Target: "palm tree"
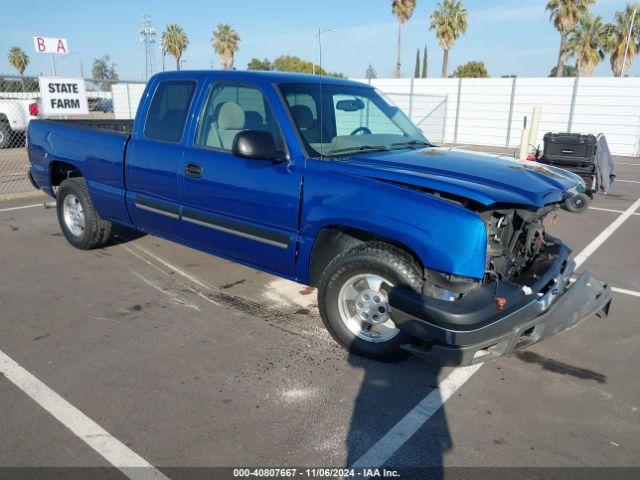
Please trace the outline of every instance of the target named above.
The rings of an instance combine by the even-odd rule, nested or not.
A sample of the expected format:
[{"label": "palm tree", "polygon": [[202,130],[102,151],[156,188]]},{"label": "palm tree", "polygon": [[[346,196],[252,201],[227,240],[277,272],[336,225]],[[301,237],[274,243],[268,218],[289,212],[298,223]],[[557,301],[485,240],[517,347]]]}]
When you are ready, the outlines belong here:
[{"label": "palm tree", "polygon": [[603,49],[605,37],[605,25],[603,24],[601,16],[594,16],[587,12],[581,16],[576,26],[570,34],[566,46],[568,54],[576,57],[576,67],[578,76],[590,76],[601,61],[606,57]]},{"label": "palm tree", "polygon": [[215,52],[220,56],[222,67],[224,69],[232,69],[234,61],[234,54],[239,48],[238,44],[241,39],[238,33],[232,29],[230,25],[225,23],[220,23],[217,27],[216,31],[212,32],[211,42]]},{"label": "palm tree", "polygon": [[453,47],[459,36],[465,33],[468,26],[468,13],[464,8],[461,0],[443,0],[442,4],[438,4],[437,9],[430,17],[431,21],[430,29],[435,30],[440,44],[443,50],[442,78],[446,78],[448,67],[449,51]]},{"label": "palm tree", "polygon": [[23,91],[25,86],[23,75],[25,70],[29,63],[29,57],[19,46],[15,46],[10,48],[8,55],[8,60],[12,67],[16,69],[21,77],[21,81],[23,86]]},{"label": "palm tree", "polygon": [[569,35],[576,25],[581,15],[587,12],[590,5],[594,4],[596,0],[549,0],[546,6],[546,10],[550,13],[550,17],[553,22],[555,27],[561,33],[561,41],[557,65],[556,76],[561,77],[564,71],[563,67],[567,53],[567,43]]},{"label": "palm tree", "polygon": [[176,60],[176,69],[180,71],[180,60],[189,43],[188,36],[180,26],[174,23],[167,25],[165,30],[162,35],[161,40],[163,51],[172,55]]},{"label": "palm tree", "polygon": [[[620,77],[624,76],[630,67],[633,60],[640,50],[640,19],[636,18],[634,23],[633,21],[634,5],[628,4],[625,10],[616,12],[616,23],[607,25],[605,36],[605,49],[611,56],[611,67],[615,76]],[[630,32],[633,22],[635,31]],[[626,63],[625,60],[625,51],[626,53]]]},{"label": "palm tree", "polygon": [[411,18],[416,5],[416,0],[392,0],[392,12],[396,15],[398,23],[397,42],[397,53],[395,74],[398,79],[401,75],[401,33],[403,24]]}]

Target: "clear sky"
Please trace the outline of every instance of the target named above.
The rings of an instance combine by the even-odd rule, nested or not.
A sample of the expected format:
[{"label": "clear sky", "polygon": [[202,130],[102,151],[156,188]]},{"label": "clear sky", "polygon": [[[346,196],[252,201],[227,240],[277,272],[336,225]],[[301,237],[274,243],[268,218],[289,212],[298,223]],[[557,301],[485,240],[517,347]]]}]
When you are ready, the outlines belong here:
[{"label": "clear sky", "polygon": [[[52,73],[50,56],[33,52],[33,35],[67,37],[71,51],[78,54],[57,58],[58,74],[79,76],[79,60],[84,64],[85,75],[89,75],[93,59],[108,53],[116,64],[121,79],[140,80],[144,70],[144,49],[138,38],[142,14],[149,13],[159,34],[169,22],[178,22],[189,35],[190,45],[184,56],[186,69],[219,67],[220,63],[211,46],[211,33],[219,22],[229,22],[239,33],[242,40],[236,58],[236,68],[243,69],[252,57],[272,59],[282,54],[292,54],[311,60],[314,48],[314,32],[319,28],[333,30],[323,35],[323,66],[328,70],[341,72],[352,77],[363,77],[369,61],[373,64],[379,77],[392,76],[395,62],[396,40],[396,23],[388,0],[212,0],[78,1],[4,0],[1,7],[0,28],[0,75],[13,72],[5,54],[12,45],[22,46],[32,60],[25,74]],[[469,28],[450,53],[450,74],[457,65],[470,60],[485,61],[491,75],[547,76],[557,59],[559,35],[550,22],[544,8],[546,0],[463,0],[469,14]],[[402,45],[403,75],[413,75],[416,49],[426,44],[430,53],[429,76],[439,76],[443,55],[434,33],[427,28],[428,18],[438,2],[434,0],[417,0],[417,7],[411,20],[405,25]],[[623,8],[626,0],[598,0],[593,10],[611,22],[614,12]],[[599,76],[612,75],[607,58],[595,73]],[[636,58],[630,75],[640,75],[640,58]],[[156,66],[162,65],[159,43],[156,54]],[[166,65],[173,69],[175,64],[169,56]]]}]

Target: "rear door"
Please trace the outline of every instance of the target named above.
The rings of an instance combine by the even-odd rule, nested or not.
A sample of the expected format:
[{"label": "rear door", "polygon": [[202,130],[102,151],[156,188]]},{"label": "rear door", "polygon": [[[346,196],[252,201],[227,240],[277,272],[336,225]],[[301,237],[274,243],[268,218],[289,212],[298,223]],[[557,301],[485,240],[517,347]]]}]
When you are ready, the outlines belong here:
[{"label": "rear door", "polygon": [[267,160],[239,158],[232,154],[233,139],[242,130],[262,130],[273,134],[278,149],[286,153],[286,146],[274,112],[277,107],[280,115],[285,115],[277,95],[271,87],[227,81],[219,81],[209,84],[192,143],[185,150],[182,173],[183,177],[182,218],[191,241],[199,247],[284,275],[292,275],[294,270],[302,173],[302,168],[290,162],[277,163]]},{"label": "rear door", "polygon": [[146,119],[137,128],[128,145],[126,153],[126,174],[128,207],[133,221],[139,228],[173,238],[179,239],[180,182],[184,151],[185,125],[191,110],[197,86],[196,80],[186,79],[167,79],[158,81],[148,107]]}]

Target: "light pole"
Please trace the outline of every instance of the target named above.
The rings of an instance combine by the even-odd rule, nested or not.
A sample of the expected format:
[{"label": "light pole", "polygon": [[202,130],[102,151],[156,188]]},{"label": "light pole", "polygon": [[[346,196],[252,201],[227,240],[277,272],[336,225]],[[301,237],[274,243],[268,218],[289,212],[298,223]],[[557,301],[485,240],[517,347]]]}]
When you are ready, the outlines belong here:
[{"label": "light pole", "polygon": [[[321,34],[333,31],[332,29],[326,29],[322,30],[319,28],[317,32],[314,36],[318,39],[317,45],[319,52],[319,66],[322,70],[322,55]],[[316,43],[314,42],[313,60],[312,67],[312,74],[315,75],[316,53]]]},{"label": "light pole", "polygon": [[623,65],[621,75],[623,78],[625,73],[626,68],[628,53],[633,32],[635,25],[635,21],[638,9],[639,4],[636,3],[632,16],[631,23],[627,39],[624,56],[623,61]]},{"label": "light pole", "polygon": [[79,52],[70,52],[66,54],[65,54],[63,58],[67,59],[66,58],[70,56],[77,55],[78,55],[79,64],[80,72],[80,77],[84,78],[83,67],[82,61],[79,55]]}]

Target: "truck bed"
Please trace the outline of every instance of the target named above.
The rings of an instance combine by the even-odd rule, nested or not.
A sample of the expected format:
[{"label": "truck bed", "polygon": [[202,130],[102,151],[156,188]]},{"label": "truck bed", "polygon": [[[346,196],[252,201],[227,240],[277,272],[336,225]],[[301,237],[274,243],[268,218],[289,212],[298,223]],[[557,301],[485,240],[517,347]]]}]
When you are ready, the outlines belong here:
[{"label": "truck bed", "polygon": [[95,204],[103,206],[99,212],[102,218],[129,223],[129,219],[125,204],[124,161],[126,146],[130,137],[130,121],[102,120],[69,120],[63,121],[41,120],[32,120],[28,130],[28,149],[32,166],[31,173],[37,187],[55,196],[54,186],[60,182],[59,173],[61,165],[63,173],[75,169],[83,174],[90,186],[90,191]]}]

